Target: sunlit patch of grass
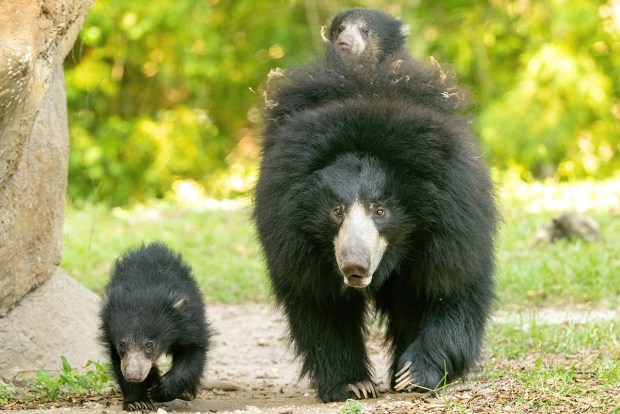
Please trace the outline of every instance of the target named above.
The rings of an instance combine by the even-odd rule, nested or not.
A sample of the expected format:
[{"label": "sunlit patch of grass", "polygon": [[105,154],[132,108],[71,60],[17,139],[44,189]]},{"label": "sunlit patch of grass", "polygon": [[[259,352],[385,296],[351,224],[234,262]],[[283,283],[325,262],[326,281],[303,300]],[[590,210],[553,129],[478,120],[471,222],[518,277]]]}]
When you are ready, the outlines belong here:
[{"label": "sunlit patch of grass", "polygon": [[543,181],[527,183],[509,175],[504,175],[498,178],[500,182],[498,194],[505,206],[518,206],[525,212],[534,214],[539,213],[559,212],[567,210],[574,210],[582,212],[594,211],[603,212],[613,212],[620,213],[620,177],[603,180],[587,180],[567,182]]},{"label": "sunlit patch of grass", "polygon": [[[498,288],[501,306],[512,304],[559,306],[578,303],[615,308],[620,305],[620,179],[595,182],[555,183],[551,182],[527,184],[513,179],[505,179],[499,190],[499,200],[503,220],[497,242]],[[552,217],[559,213],[572,210],[586,213],[598,222],[605,241],[594,243],[582,241],[559,241],[553,244],[543,242],[533,243],[533,236],[539,228],[550,222]]]},{"label": "sunlit patch of grass", "polygon": [[549,324],[539,319],[525,318],[518,322],[504,323],[493,322],[487,332],[483,354],[478,370],[459,383],[450,385],[436,397],[416,395],[412,398],[399,399],[398,394],[389,396],[396,402],[391,406],[366,404],[364,412],[370,414],[453,413],[496,413],[500,412],[523,413],[580,413],[585,412],[608,413],[619,413],[620,389],[620,325],[617,321],[558,324]]},{"label": "sunlit patch of grass", "polygon": [[[502,221],[497,239],[497,283],[500,308],[515,306],[571,306],[577,304],[589,307],[605,307],[613,309],[620,307],[620,183],[620,179],[597,182],[554,183],[550,182],[527,184],[514,179],[503,177],[498,192]],[[196,277],[207,298],[217,302],[236,303],[269,300],[268,285],[265,269],[250,214],[251,208],[247,200],[222,202],[205,198],[199,190],[185,182],[167,201],[159,200],[126,208],[111,209],[100,205],[67,208],[64,233],[64,253],[62,266],[67,273],[98,293],[102,292],[111,264],[126,247],[153,240],[162,240],[182,254],[193,268]],[[596,244],[579,241],[532,244],[532,238],[538,228],[549,222],[555,213],[583,209],[598,222],[605,240]]]},{"label": "sunlit patch of grass", "polygon": [[68,206],[64,230],[64,252],[61,267],[70,275],[95,292],[101,293],[106,283],[110,268],[117,256],[129,247],[156,240],[162,241],[181,254],[192,267],[195,278],[208,299],[218,302],[234,303],[266,301],[268,289],[261,257],[250,216],[249,208],[241,203],[221,203],[207,200],[202,204],[159,201],[154,201],[146,205],[138,205],[128,209],[111,209],[98,205],[78,209]]},{"label": "sunlit patch of grass", "polygon": [[[609,322],[593,320],[586,323],[548,323],[540,318],[525,318],[519,323],[510,323],[496,322],[491,324],[486,336],[488,349],[491,354],[489,358],[521,360],[529,354],[533,358],[542,358],[546,355],[563,354],[576,356],[585,350],[596,350],[597,354],[605,353],[610,359],[617,358],[620,351],[620,324],[613,322]],[[533,359],[530,363],[534,363]]]},{"label": "sunlit patch of grass", "polygon": [[592,322],[581,324],[549,324],[531,319],[518,323],[493,323],[487,333],[482,370],[471,376],[472,380],[482,382],[486,387],[511,396],[503,397],[505,405],[531,410],[560,406],[573,407],[585,407],[591,404],[593,408],[611,407],[610,403],[620,398],[620,325],[616,322]]}]

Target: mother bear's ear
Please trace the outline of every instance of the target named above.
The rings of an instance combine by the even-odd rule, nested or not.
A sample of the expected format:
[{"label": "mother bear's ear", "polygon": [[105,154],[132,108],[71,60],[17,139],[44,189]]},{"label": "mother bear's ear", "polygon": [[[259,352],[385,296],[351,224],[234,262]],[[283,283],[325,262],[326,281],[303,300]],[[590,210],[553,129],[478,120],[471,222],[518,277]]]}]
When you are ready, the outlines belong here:
[{"label": "mother bear's ear", "polygon": [[173,304],[173,309],[177,310],[178,311],[183,312],[186,310],[187,302],[187,298],[183,296],[181,297],[175,298]]}]

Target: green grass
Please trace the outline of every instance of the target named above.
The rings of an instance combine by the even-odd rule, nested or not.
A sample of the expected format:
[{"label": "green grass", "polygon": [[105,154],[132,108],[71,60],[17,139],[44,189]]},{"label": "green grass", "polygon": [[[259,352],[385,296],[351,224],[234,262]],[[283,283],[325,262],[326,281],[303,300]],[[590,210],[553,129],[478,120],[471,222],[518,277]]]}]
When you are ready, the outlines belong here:
[{"label": "green grass", "polygon": [[[505,359],[524,362],[524,358],[530,356],[534,358],[537,364],[548,355],[554,355],[565,354],[575,358],[579,357],[582,352],[594,352],[598,355],[604,354],[611,358],[617,358],[620,347],[620,324],[615,322],[593,321],[586,323],[573,323],[551,324],[525,318],[521,323],[492,323],[487,333],[485,347],[490,353],[490,359]],[[620,382],[620,375],[616,378]]]},{"label": "green grass", "polygon": [[155,201],[146,206],[141,205],[126,209],[108,209],[100,205],[80,208],[67,207],[63,240],[64,248],[61,266],[67,273],[93,291],[102,294],[113,261],[127,248],[151,241],[160,240],[179,252],[192,267],[196,279],[208,300],[226,303],[239,303],[267,300],[268,289],[261,256],[256,239],[248,208],[214,209],[192,204],[173,202]]},{"label": "green grass", "polygon": [[344,404],[342,408],[340,409],[339,414],[362,414],[364,411],[364,407],[362,403],[356,400],[352,399],[348,399]]},{"label": "green grass", "polygon": [[[610,180],[598,183],[582,182],[567,184],[526,184],[507,178],[498,191],[503,220],[497,240],[497,281],[500,307],[531,305],[559,306],[581,304],[588,306],[616,308],[620,303],[620,180]],[[181,253],[193,268],[196,277],[206,297],[213,302],[238,303],[269,300],[269,290],[264,266],[247,203],[237,208],[213,208],[206,200],[177,201],[155,201],[125,209],[109,209],[99,205],[67,209],[64,232],[64,252],[61,267],[70,275],[97,293],[102,293],[112,261],[127,247],[154,240],[162,240]],[[538,228],[547,223],[556,212],[582,207],[599,222],[606,241],[592,244],[580,241],[533,245],[530,240]]]},{"label": "green grass", "polygon": [[[620,304],[620,180],[611,180],[598,183],[580,182],[567,184],[539,183],[529,185],[508,180],[500,189],[500,204],[503,220],[497,243],[498,288],[501,304],[561,306],[579,304],[615,308]],[[589,243],[580,240],[533,244],[532,238],[538,228],[550,222],[551,218],[557,213],[582,208],[597,221],[605,240],[598,243]]]},{"label": "green grass", "polygon": [[576,302],[581,303],[589,302],[602,306],[614,307],[618,305],[618,297],[620,293],[620,221],[602,213],[590,213],[605,230],[607,241],[600,243],[589,243],[581,240],[569,241],[561,240],[553,244],[543,243],[532,245],[529,240],[537,228],[549,222],[552,215],[548,213],[535,215],[519,212],[513,215],[513,221],[504,223],[498,242],[497,258],[498,262],[498,288],[502,302],[517,304],[525,303],[545,305],[565,305]]},{"label": "green grass", "polygon": [[585,324],[538,324],[533,321],[526,321],[522,324],[492,324],[487,333],[483,370],[471,377],[488,384],[488,389],[495,390],[500,394],[512,395],[495,406],[510,405],[520,407],[515,411],[556,412],[544,410],[549,407],[565,406],[576,408],[590,407],[594,412],[611,412],[620,397],[620,325],[616,322],[593,322]]}]

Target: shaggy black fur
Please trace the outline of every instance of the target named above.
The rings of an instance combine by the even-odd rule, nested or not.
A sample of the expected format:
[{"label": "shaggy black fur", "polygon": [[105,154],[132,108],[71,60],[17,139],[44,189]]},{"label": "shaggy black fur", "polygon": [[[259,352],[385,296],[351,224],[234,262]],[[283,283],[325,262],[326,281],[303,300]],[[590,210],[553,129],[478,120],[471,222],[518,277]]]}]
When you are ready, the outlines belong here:
[{"label": "shaggy black fur", "polygon": [[[494,294],[493,271],[493,239],[497,225],[492,183],[465,118],[459,116],[454,86],[446,85],[440,69],[392,55],[375,70],[351,73],[330,58],[331,46],[327,44],[327,59],[319,65],[296,70],[272,87],[264,132],[263,157],[256,189],[254,214],[275,296],[288,318],[290,334],[306,374],[316,383],[321,401],[341,401],[353,396],[348,385],[372,380],[372,371],[364,345],[367,306],[373,302],[384,321],[392,355],[392,386],[399,370],[411,364],[398,378],[409,375],[414,390],[435,389],[446,374],[448,383],[464,375],[476,362]],[[387,213],[374,219],[376,227],[389,244],[369,286],[359,290],[345,286],[335,258],[334,241],[340,226],[333,216],[334,206],[350,206],[357,199],[366,206],[382,205]]]},{"label": "shaggy black fur", "polygon": [[[152,401],[163,402],[178,398],[193,399],[198,391],[205,365],[210,333],[205,314],[205,309],[200,291],[191,274],[191,270],[181,257],[160,243],[152,243],[126,252],[116,261],[106,291],[101,313],[101,339],[108,351],[115,375],[123,393],[123,408],[128,411],[152,408]],[[155,362],[163,354],[172,355],[172,368],[161,377]]]}]

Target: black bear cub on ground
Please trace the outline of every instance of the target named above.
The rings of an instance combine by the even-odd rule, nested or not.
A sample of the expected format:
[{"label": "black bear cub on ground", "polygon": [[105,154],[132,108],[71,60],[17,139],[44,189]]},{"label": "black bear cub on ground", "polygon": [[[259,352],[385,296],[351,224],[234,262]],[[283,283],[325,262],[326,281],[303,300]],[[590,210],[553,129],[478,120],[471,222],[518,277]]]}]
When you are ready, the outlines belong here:
[{"label": "black bear cub on ground", "polygon": [[[210,333],[205,314],[205,308],[199,288],[192,277],[190,268],[179,255],[160,243],[156,242],[126,251],[115,263],[107,287],[101,311],[101,340],[108,350],[113,369],[123,394],[123,409],[129,411],[153,409],[153,402],[166,402],[178,398],[190,400],[196,397],[205,365]],[[161,377],[155,361],[164,354],[172,355],[172,365],[169,371]]]}]

